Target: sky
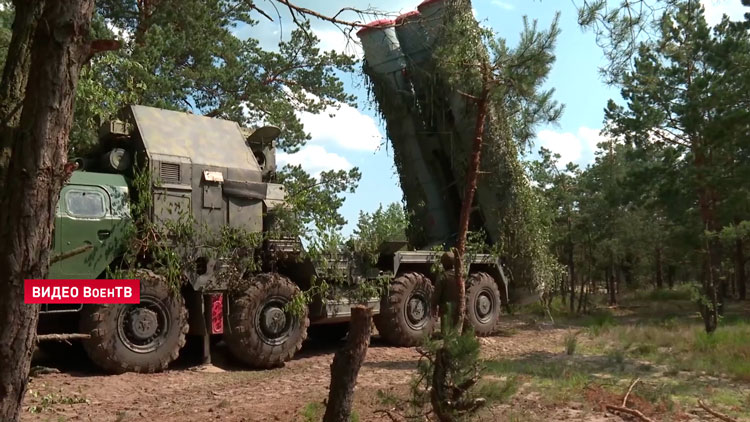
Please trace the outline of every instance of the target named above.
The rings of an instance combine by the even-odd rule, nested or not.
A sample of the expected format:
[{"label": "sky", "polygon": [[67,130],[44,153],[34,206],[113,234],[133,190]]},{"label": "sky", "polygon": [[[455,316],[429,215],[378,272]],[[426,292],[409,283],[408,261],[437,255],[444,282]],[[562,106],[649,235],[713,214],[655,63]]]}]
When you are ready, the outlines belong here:
[{"label": "sky", "polygon": [[[571,161],[583,167],[593,162],[597,143],[604,140],[599,134],[603,124],[604,108],[609,99],[621,100],[618,89],[606,85],[600,78],[598,69],[605,64],[601,49],[596,45],[594,35],[578,26],[576,9],[573,0],[473,0],[474,14],[482,24],[491,28],[511,46],[516,44],[523,25],[523,17],[527,16],[530,21],[537,20],[540,29],[548,27],[553,20],[556,12],[560,12],[560,34],[556,48],[557,59],[546,83],[546,89],[555,88],[555,99],[566,107],[558,124],[538,127],[534,150],[544,147],[561,155],[561,166]],[[326,170],[358,167],[363,175],[357,191],[347,195],[341,212],[348,221],[343,234],[350,234],[354,228],[360,211],[374,212],[379,206],[401,201],[402,195],[394,165],[392,153],[384,137],[386,125],[377,116],[364,88],[364,80],[361,72],[340,75],[347,91],[358,98],[356,107],[342,104],[338,110],[332,109],[317,115],[300,112],[299,117],[312,139],[296,154],[280,153],[279,164],[299,164],[313,175]],[[382,0],[371,6],[372,2],[360,0],[298,0],[294,3],[330,15],[347,6],[363,9],[374,8],[393,17],[416,8],[421,0]],[[289,34],[293,26],[288,11],[281,8],[275,11],[268,0],[264,3],[275,22],[261,20],[257,26],[237,28],[239,36],[257,38],[265,48],[271,48]],[[338,28],[328,22],[312,20],[312,29],[320,40],[322,48],[362,56],[360,47],[350,42]],[[741,0],[702,0],[709,24],[715,24],[726,14],[733,19],[742,19],[744,13],[750,10],[741,6]],[[344,12],[340,17],[347,20],[361,20],[357,15]]]}]

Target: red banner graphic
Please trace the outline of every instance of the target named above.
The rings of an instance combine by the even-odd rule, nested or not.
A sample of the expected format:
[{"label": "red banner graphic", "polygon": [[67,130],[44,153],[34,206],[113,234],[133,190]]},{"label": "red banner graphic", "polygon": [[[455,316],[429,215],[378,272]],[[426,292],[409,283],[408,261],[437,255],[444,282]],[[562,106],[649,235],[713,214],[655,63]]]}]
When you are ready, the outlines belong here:
[{"label": "red banner graphic", "polygon": [[34,279],[27,279],[24,284],[24,298],[26,304],[140,304],[140,280],[132,280],[99,279],[75,280]]}]

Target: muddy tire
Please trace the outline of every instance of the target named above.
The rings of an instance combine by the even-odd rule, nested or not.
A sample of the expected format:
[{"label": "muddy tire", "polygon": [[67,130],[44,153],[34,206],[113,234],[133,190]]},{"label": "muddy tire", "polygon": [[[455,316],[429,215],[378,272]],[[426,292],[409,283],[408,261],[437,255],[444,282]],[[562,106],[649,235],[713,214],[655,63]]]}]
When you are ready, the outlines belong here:
[{"label": "muddy tire", "polygon": [[296,316],[283,309],[301,290],[287,277],[273,273],[254,275],[248,288],[244,292],[229,294],[228,322],[224,337],[229,350],[236,359],[255,368],[270,368],[279,366],[290,360],[301,347],[307,336],[307,329],[309,325],[308,311],[306,307],[302,315]]},{"label": "muddy tire", "polygon": [[142,271],[137,275],[140,280],[141,304],[120,304],[86,305],[81,313],[80,328],[82,333],[90,334],[91,338],[82,341],[83,346],[90,359],[99,367],[111,373],[121,373],[130,372],[151,373],[165,370],[171,362],[177,359],[180,350],[185,344],[185,337],[188,330],[187,313],[182,295],[169,287],[164,279],[149,271]]},{"label": "muddy tire", "polygon": [[322,344],[334,344],[344,339],[349,330],[349,322],[343,323],[323,324],[310,326],[308,329],[308,337],[315,342]]},{"label": "muddy tire", "polygon": [[433,332],[435,325],[435,318],[432,314],[430,303],[434,289],[429,279],[421,273],[412,272],[403,274],[394,279],[391,283],[388,295],[382,299],[380,313],[374,319],[376,327],[381,337],[387,342],[396,346],[412,347],[422,344]]},{"label": "muddy tire", "polygon": [[466,290],[466,321],[474,329],[476,336],[488,336],[494,333],[501,311],[501,307],[500,292],[496,282],[489,274],[482,272],[478,272],[471,275],[467,281]]}]

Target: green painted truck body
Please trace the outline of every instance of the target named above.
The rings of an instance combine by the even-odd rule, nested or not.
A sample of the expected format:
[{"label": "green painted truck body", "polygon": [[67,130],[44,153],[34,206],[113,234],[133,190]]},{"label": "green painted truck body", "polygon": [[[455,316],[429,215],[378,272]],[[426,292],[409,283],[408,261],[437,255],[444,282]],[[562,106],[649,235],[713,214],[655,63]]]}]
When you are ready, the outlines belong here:
[{"label": "green painted truck body", "polygon": [[53,240],[53,262],[50,266],[49,279],[93,279],[102,277],[111,263],[123,254],[124,240],[131,224],[129,187],[124,175],[79,171],[74,171],[66,186],[62,189],[56,212],[55,229]]}]

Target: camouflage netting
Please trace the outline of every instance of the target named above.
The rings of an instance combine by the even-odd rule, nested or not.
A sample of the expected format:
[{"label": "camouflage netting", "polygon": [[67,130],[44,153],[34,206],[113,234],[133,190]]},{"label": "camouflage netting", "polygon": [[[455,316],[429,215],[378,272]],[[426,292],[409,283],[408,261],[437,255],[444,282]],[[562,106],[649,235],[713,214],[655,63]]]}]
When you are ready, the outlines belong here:
[{"label": "camouflage netting", "polygon": [[[471,12],[469,0],[428,0],[419,5],[419,11],[405,14],[394,21],[376,21],[359,32],[365,52],[364,71],[369,78],[371,93],[386,124],[412,228],[408,237],[413,246],[423,248],[441,244],[452,245],[456,241],[460,209],[475,130],[477,111],[476,103],[463,93],[479,96],[483,83],[480,64],[489,62],[489,55],[483,43],[480,27]],[[533,236],[533,198],[519,158],[518,146],[513,136],[512,119],[505,112],[502,96],[498,94],[490,103],[485,129],[480,178],[475,198],[470,231],[485,231],[488,243],[496,247],[510,271],[515,285],[538,287],[546,276],[537,264],[542,258],[543,245],[535,244],[539,236]],[[460,51],[461,63],[452,62],[452,51]]]}]

